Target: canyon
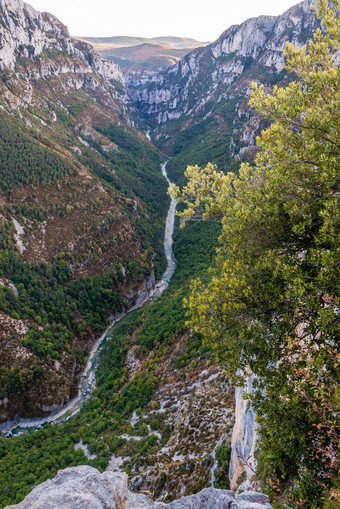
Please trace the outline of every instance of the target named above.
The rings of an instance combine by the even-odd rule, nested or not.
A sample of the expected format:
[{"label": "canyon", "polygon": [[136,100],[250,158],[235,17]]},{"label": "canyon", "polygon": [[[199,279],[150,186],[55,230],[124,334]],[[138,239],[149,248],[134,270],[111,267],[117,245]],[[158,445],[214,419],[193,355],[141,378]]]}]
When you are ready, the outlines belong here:
[{"label": "canyon", "polygon": [[[199,274],[205,275],[213,260],[219,231],[214,225],[193,225],[189,231],[180,231],[174,218],[176,203],[165,194],[171,182],[183,185],[185,165],[213,162],[221,169],[238,171],[241,161],[252,161],[257,153],[256,138],[267,124],[248,105],[252,81],[264,83],[266,91],[288,84],[292,78],[286,71],[283,51],[287,41],[301,47],[321,24],[311,10],[314,0],[305,0],[279,16],[259,16],[227,29],[215,42],[191,50],[170,67],[122,70],[103,48],[100,56],[91,45],[104,42],[72,38],[64,25],[51,14],[38,12],[20,0],[0,0],[0,117],[4,159],[0,161],[4,183],[0,189],[1,264],[0,269],[0,316],[1,344],[0,427],[6,434],[16,427],[20,436],[9,438],[7,443],[25,444],[25,423],[40,423],[36,435],[50,455],[52,436],[63,444],[43,476],[29,472],[30,487],[44,481],[17,508],[48,506],[46,496],[60,500],[60,485],[66,504],[82,503],[82,507],[163,507],[223,507],[251,509],[270,508],[268,497],[251,491],[260,489],[256,477],[256,418],[246,394],[252,392],[252,375],[246,388],[234,387],[213,354],[185,323],[182,299],[188,297],[189,281]],[[73,406],[88,359],[99,345],[96,368],[83,388],[81,405]],[[20,493],[13,490],[10,501],[20,499],[29,491],[26,486]],[[111,319],[116,325],[97,340]],[[138,491],[154,494],[155,502]],[[58,418],[71,406],[67,419]],[[130,492],[127,487],[127,477],[120,470],[128,471]],[[91,485],[89,497],[81,491]],[[25,157],[13,158],[18,149]],[[77,488],[76,500],[68,493]],[[56,422],[55,431],[47,422]]]}]

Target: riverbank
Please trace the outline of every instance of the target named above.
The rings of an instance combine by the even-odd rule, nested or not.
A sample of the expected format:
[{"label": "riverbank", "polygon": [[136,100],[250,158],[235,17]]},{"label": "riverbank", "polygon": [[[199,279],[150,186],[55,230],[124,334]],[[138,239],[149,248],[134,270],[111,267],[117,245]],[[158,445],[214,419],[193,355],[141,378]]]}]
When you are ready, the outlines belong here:
[{"label": "riverbank", "polygon": [[[83,372],[80,376],[80,380],[78,388],[78,395],[74,398],[65,406],[43,418],[29,419],[19,419],[15,421],[10,421],[0,424],[0,433],[7,437],[14,436],[19,436],[29,430],[37,430],[42,428],[45,424],[50,423],[59,424],[66,421],[73,416],[79,411],[86,400],[90,397],[95,385],[95,376],[98,363],[99,352],[103,348],[111,330],[118,322],[128,314],[144,306],[151,298],[154,299],[160,296],[168,286],[176,267],[176,262],[172,250],[176,207],[177,203],[172,195],[166,220],[164,242],[164,250],[167,261],[167,267],[160,281],[150,288],[140,290],[135,305],[125,312],[115,316],[112,320],[110,324],[99,338],[95,341],[88,358],[86,366]],[[162,174],[167,181],[170,188],[172,187],[172,183],[169,179],[166,170],[167,161],[161,164],[161,170]]]},{"label": "riverbank", "polygon": [[[233,403],[223,376],[212,377],[219,369],[212,355],[202,344],[201,339],[190,333],[185,324],[187,317],[182,301],[190,296],[190,281],[196,277],[206,277],[208,267],[212,265],[220,229],[218,224],[213,222],[199,222],[182,229],[175,228],[173,250],[177,264],[169,287],[159,298],[122,318],[115,326],[115,331],[102,348],[96,375],[96,387],[92,395],[75,415],[59,425],[48,423],[42,429],[12,438],[0,437],[0,507],[20,502],[34,486],[54,477],[58,470],[71,466],[88,464],[102,471],[107,468],[112,457],[118,458],[134,483],[143,483],[137,490],[150,488],[152,492],[159,488],[163,494],[170,490],[175,499],[184,485],[188,490],[210,485],[210,454],[226,425],[225,418],[231,419]],[[181,429],[184,422],[203,433],[188,443],[186,429]],[[82,441],[93,459],[89,459],[80,448],[74,449]],[[162,490],[157,480],[164,478],[163,470],[167,476]],[[193,469],[187,470],[188,461]],[[127,436],[140,438],[127,440]],[[145,471],[145,481],[140,479]],[[212,411],[216,419],[211,419]],[[220,475],[218,468],[215,476]]]}]

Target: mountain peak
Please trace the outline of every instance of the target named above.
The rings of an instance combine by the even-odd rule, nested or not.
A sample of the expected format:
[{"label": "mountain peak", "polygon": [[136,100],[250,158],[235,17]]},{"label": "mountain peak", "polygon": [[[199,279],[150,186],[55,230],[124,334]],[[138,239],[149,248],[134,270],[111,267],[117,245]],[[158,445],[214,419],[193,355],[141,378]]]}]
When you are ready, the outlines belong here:
[{"label": "mountain peak", "polygon": [[[66,26],[53,15],[47,12],[41,13],[21,0],[0,0],[0,11],[2,15],[3,22],[0,26],[0,69],[6,68],[16,72],[16,68],[20,65],[20,75],[31,79],[34,75],[35,79],[73,74],[86,75],[94,74],[98,79],[108,82],[102,86],[108,88],[109,83],[119,83],[121,87],[125,88],[124,78],[118,65],[97,55],[89,44],[72,39]],[[82,84],[78,81],[72,86],[88,86],[92,87],[97,86],[84,79]],[[111,90],[110,94],[112,98],[116,93]],[[62,63],[56,59],[64,58]],[[125,94],[123,101],[128,100]]]}]

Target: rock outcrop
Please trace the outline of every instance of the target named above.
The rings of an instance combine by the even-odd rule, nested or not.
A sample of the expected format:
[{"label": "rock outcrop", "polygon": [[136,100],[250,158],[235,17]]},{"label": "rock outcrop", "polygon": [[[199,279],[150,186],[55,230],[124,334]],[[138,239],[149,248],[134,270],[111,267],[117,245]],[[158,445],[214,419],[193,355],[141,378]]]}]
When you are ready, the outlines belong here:
[{"label": "rock outcrop", "polygon": [[84,509],[156,509],[160,508],[179,509],[271,509],[268,496],[253,492],[244,492],[240,496],[231,491],[208,488],[195,495],[182,498],[169,504],[153,502],[148,496],[129,492],[127,485],[127,474],[107,471],[102,474],[92,467],[86,466],[79,466],[59,471],[57,475],[53,480],[49,480],[34,488],[24,501],[17,505],[7,507],[6,509],[60,509],[73,509],[77,507]]},{"label": "rock outcrop", "polygon": [[95,53],[91,45],[74,40],[70,37],[68,29],[54,16],[48,12],[41,13],[21,0],[0,0],[0,8],[2,16],[2,22],[0,26],[0,69],[8,68],[15,69],[18,58],[29,58],[33,60],[44,55],[48,51],[55,50],[73,56],[78,56],[86,64],[95,69],[102,78],[109,80],[115,80],[124,84],[124,79],[119,66],[100,57]]},{"label": "rock outcrop", "polygon": [[131,124],[126,104],[130,102],[126,90],[124,77],[118,65],[97,55],[91,45],[71,38],[67,28],[55,17],[51,14],[38,12],[29,5],[21,0],[0,0],[0,69],[6,74],[6,81],[10,83],[9,89],[4,95],[6,101],[12,109],[17,109],[21,106],[37,105],[35,83],[40,80],[58,80],[58,84],[52,83],[58,94],[66,93],[70,90],[84,90],[89,96],[93,97],[116,114],[124,115],[124,120]]},{"label": "rock outcrop", "polygon": [[229,467],[229,476],[231,489],[236,490],[254,489],[258,488],[255,479],[256,463],[255,456],[257,433],[257,425],[255,412],[247,395],[251,395],[253,391],[254,374],[250,373],[247,380],[245,387],[235,387],[235,420],[231,443],[231,455]]},{"label": "rock outcrop", "polygon": [[[253,114],[247,104],[250,93],[250,83],[254,81],[261,82],[270,87],[274,84],[284,83],[287,77],[283,52],[288,41],[298,46],[306,43],[319,25],[319,21],[310,9],[315,0],[305,0],[288,10],[280,16],[262,16],[250,19],[241,24],[230,27],[221,35],[217,41],[205,47],[196,49],[187,55],[175,65],[160,73],[151,77],[151,82],[147,83],[129,82],[130,94],[137,107],[154,127],[154,135],[170,152],[174,138],[180,133],[194,126],[195,137],[191,134],[185,138],[186,145],[192,137],[192,148],[202,141],[197,136],[197,132],[207,134],[214,131],[214,140],[220,134],[226,138],[229,129],[231,136],[229,147],[223,147],[224,158],[243,154],[250,145],[254,145],[260,122],[254,122]],[[179,152],[176,146],[175,153]]]}]

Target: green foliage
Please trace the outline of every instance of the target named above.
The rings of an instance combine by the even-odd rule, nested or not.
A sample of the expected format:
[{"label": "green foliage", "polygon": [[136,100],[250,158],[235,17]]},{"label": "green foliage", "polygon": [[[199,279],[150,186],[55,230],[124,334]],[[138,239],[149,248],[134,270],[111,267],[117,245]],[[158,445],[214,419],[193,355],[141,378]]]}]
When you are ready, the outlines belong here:
[{"label": "green foliage", "polygon": [[[216,223],[197,223],[184,230],[177,229],[174,238],[174,250],[178,265],[172,281],[165,294],[148,306],[129,314],[115,326],[101,353],[97,374],[97,387],[92,398],[86,402],[81,412],[59,427],[46,426],[43,430],[10,439],[0,438],[0,507],[21,501],[33,486],[55,475],[58,470],[67,466],[90,463],[101,470],[106,468],[110,454],[121,451],[124,446],[131,457],[131,466],[154,450],[165,445],[171,434],[170,426],[164,427],[158,418],[150,419],[150,427],[162,433],[162,439],[156,446],[157,438],[149,434],[147,425],[142,419],[136,430],[131,429],[130,419],[133,409],[139,415],[151,401],[157,382],[153,373],[157,363],[178,333],[184,330],[185,314],[182,304],[183,296],[189,293],[188,280],[196,274],[204,274],[213,259],[220,226]],[[147,371],[138,374],[130,381],[125,364],[131,334],[136,334],[139,347],[158,348],[155,358],[149,363]],[[96,305],[97,295],[84,297],[85,288],[77,286],[77,282],[66,282],[65,289],[73,285],[72,299],[79,298],[83,305]],[[0,398],[2,393],[2,380],[12,388],[6,387],[6,393],[18,390],[19,378],[26,378],[15,371],[9,375],[0,370]],[[187,362],[205,353],[200,340],[196,338],[188,345]],[[81,440],[88,445],[90,451],[97,454],[96,460],[88,461],[81,450],[74,451],[74,445]],[[127,442],[118,436],[126,432],[144,437],[137,445],[132,441]],[[57,265],[55,277],[62,280],[65,266]],[[27,281],[35,281],[38,272],[27,275]],[[33,376],[40,376],[38,371]]]},{"label": "green foliage", "polygon": [[140,436],[147,436],[148,434],[148,428],[146,424],[145,423],[143,424],[139,427],[138,432]]},{"label": "green foliage", "polygon": [[0,189],[7,193],[22,185],[35,184],[48,184],[75,172],[72,165],[65,159],[35,140],[25,132],[17,128],[4,113],[0,112],[0,129],[1,133],[0,144]]},{"label": "green foliage", "polygon": [[[121,279],[120,268],[112,267],[101,276],[71,280],[69,263],[60,256],[56,257],[51,267],[46,262],[38,265],[31,265],[27,263],[18,255],[10,251],[0,253],[0,274],[13,281],[19,289],[19,296],[15,298],[12,291],[4,287],[0,287],[0,308],[10,314],[17,313],[20,318],[27,319],[40,316],[44,323],[53,322],[64,324],[70,330],[79,328],[85,319],[86,325],[94,327],[97,331],[106,321],[108,312],[118,311],[121,306],[120,298],[112,289],[116,282]],[[74,320],[75,313],[79,313],[82,317]]]},{"label": "green foliage", "polygon": [[157,382],[157,378],[151,374],[147,373],[142,373],[136,375],[132,382],[125,387],[120,394],[116,409],[121,415],[132,412],[136,408],[145,406],[147,402],[149,402],[156,386]]},{"label": "green foliage", "polygon": [[[106,323],[108,314],[120,311],[122,306],[121,299],[114,289],[122,278],[120,267],[111,266],[102,276],[97,276],[75,280],[71,279],[70,265],[71,259],[65,258],[61,255],[55,258],[51,266],[46,263],[35,265],[28,264],[18,255],[11,251],[3,251],[0,255],[0,275],[4,276],[15,283],[20,294],[16,297],[11,289],[0,285],[0,308],[16,319],[28,319],[33,321],[23,341],[24,346],[29,348],[40,357],[58,359],[62,350],[77,336],[83,339],[88,338],[91,333],[100,331]],[[13,385],[11,381],[12,371],[6,371],[8,378],[0,384],[5,395],[7,388],[11,387],[9,394],[13,394]],[[22,388],[22,384],[15,384],[18,391]],[[84,360],[82,356],[77,353],[78,360]]]},{"label": "green foliage", "polygon": [[[167,185],[160,171],[160,165],[162,160],[160,152],[145,142],[135,130],[113,124],[105,127],[97,127],[98,131],[118,146],[117,150],[104,151],[98,142],[88,138],[87,141],[91,147],[96,149],[106,160],[107,164],[105,165],[98,161],[92,151],[88,149],[83,149],[83,155],[80,159],[85,164],[98,176],[132,199],[139,198],[142,204],[143,214],[137,220],[137,229],[144,241],[150,243],[155,254],[155,276],[160,277],[165,267],[165,261],[162,242],[164,227],[164,221],[168,208],[169,201],[164,199]],[[144,216],[144,211],[152,216],[152,222]],[[132,201],[130,209],[134,210],[134,205]]]},{"label": "green foliage", "polygon": [[151,430],[156,431],[154,430],[158,430],[160,426],[159,419],[152,419],[150,422],[150,426]]},{"label": "green foliage", "polygon": [[188,301],[192,315],[190,325],[203,334],[231,374],[248,365],[257,376],[255,395],[253,401],[259,417],[261,459],[258,467],[264,477],[273,476],[287,489],[294,482],[294,489],[287,495],[288,505],[302,499],[306,507],[319,507],[337,475],[339,464],[339,437],[335,422],[339,415],[339,360],[336,340],[339,328],[339,224],[340,210],[339,206],[340,70],[334,65],[335,53],[339,50],[340,21],[322,0],[319,6],[326,32],[317,31],[314,40],[301,49],[286,45],[287,70],[294,71],[301,80],[292,82],[285,88],[274,87],[272,96],[254,84],[251,105],[273,123],[259,138],[258,143],[262,150],[257,157],[255,168],[243,163],[239,175],[218,173],[211,163],[204,168],[189,167],[187,171],[188,183],[181,193],[175,188],[175,195],[188,205],[181,215],[184,221],[194,217],[220,218],[222,226],[216,269],[211,271],[210,280],[197,280],[192,287],[192,293]]},{"label": "green foliage", "polygon": [[72,339],[73,335],[66,327],[61,324],[54,323],[51,325],[47,325],[42,330],[35,324],[32,325],[26,334],[23,341],[23,345],[31,350],[39,356],[45,357],[49,356],[56,359],[60,359],[60,352],[63,348],[66,342]]},{"label": "green foliage", "polygon": [[117,176],[112,180],[116,185],[120,182],[123,190],[129,194],[131,190],[144,201],[150,212],[153,211],[158,215],[165,216],[168,208],[168,200],[164,200],[164,195],[166,191],[166,183],[160,172],[159,168],[161,161],[160,153],[152,147],[148,145],[138,137],[137,133],[129,129],[111,124],[110,126],[98,128],[99,132],[118,145],[118,150],[114,150],[104,153],[105,157],[111,162],[116,170]]},{"label": "green foliage", "polygon": [[0,224],[0,250],[5,250],[14,249],[14,239],[13,241],[14,226],[12,222],[6,221],[1,223]]},{"label": "green foliage", "polygon": [[183,168],[190,164],[204,165],[210,160],[220,167],[224,168],[231,163],[229,154],[232,131],[232,126],[236,127],[231,119],[235,117],[235,102],[231,100],[221,108],[218,108],[218,115],[224,117],[226,122],[222,129],[212,117],[205,119],[195,118],[196,123],[182,131],[175,138],[173,150],[174,156],[169,162],[167,168],[171,179],[180,185],[184,184]]},{"label": "green foliage", "polygon": [[189,295],[189,280],[196,274],[205,273],[208,265],[214,257],[216,240],[221,227],[217,224],[197,224],[191,225],[186,232],[176,231],[174,237],[174,254],[178,264],[171,283],[171,288],[145,312],[143,321],[138,337],[138,344],[142,347],[142,351],[151,351],[156,344],[170,345],[175,340],[179,333],[186,329],[185,324],[186,312],[182,305],[183,298]]},{"label": "green foliage", "polygon": [[21,369],[19,367],[9,368],[1,365],[0,370],[0,400],[8,396],[12,396],[21,391],[25,389],[30,382],[35,378],[37,378],[41,375],[41,371],[38,368],[30,369],[25,368]]},{"label": "green foliage", "polygon": [[216,454],[217,468],[215,474],[215,480],[214,487],[220,489],[230,489],[229,472],[229,465],[231,452],[231,448],[225,445],[226,444],[222,444],[216,448]]},{"label": "green foliage", "polygon": [[3,438],[0,441],[0,478],[1,478],[0,489],[1,507],[15,501],[19,502],[27,493],[27,487],[42,483],[50,477],[50,472],[56,473],[58,469],[65,468],[71,464],[76,465],[85,464],[89,463],[81,450],[75,451],[73,446],[77,441],[76,435],[66,434],[71,430],[64,428],[65,435],[61,435],[59,430],[55,430],[50,426],[38,433],[29,434],[19,438],[21,447],[17,447],[16,439],[10,441]]}]

